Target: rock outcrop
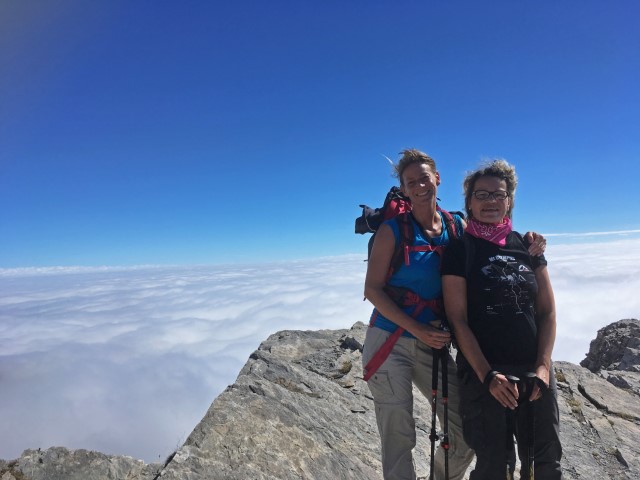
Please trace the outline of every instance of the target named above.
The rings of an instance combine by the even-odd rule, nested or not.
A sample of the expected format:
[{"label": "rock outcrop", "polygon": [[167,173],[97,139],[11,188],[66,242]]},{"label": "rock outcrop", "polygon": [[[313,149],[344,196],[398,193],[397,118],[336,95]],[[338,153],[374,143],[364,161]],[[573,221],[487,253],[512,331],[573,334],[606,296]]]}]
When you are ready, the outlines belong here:
[{"label": "rock outcrop", "polygon": [[626,319],[611,324],[599,330],[596,337],[591,343],[589,352],[580,365],[601,376],[618,388],[633,391],[636,395],[640,395],[640,321],[632,319]]},{"label": "rock outcrop", "polygon": [[112,456],[93,451],[81,450],[70,450],[60,447],[53,447],[46,450],[26,450],[19,459],[11,462],[0,461],[0,480],[130,480],[151,480],[157,476],[161,466],[156,464],[146,464],[140,460],[125,456]]},{"label": "rock outcrop", "polygon": [[[370,391],[362,379],[361,352],[366,326],[359,323],[348,330],[284,331],[270,336],[251,356],[234,383],[215,399],[209,410],[182,446],[162,465],[148,465],[128,457],[115,457],[87,451],[52,448],[45,451],[27,450],[19,459],[9,462],[0,461],[0,480],[101,480],[112,479],[145,480],[207,480],[368,479],[382,478],[379,456],[379,441]],[[563,467],[565,479],[640,479],[640,401],[636,374],[640,371],[638,356],[640,321],[623,320],[600,330],[584,363],[589,369],[566,362],[556,362],[562,439],[564,450]],[[416,392],[415,415],[417,419],[418,443],[415,456],[419,477],[428,479],[430,410],[427,400]]]}]

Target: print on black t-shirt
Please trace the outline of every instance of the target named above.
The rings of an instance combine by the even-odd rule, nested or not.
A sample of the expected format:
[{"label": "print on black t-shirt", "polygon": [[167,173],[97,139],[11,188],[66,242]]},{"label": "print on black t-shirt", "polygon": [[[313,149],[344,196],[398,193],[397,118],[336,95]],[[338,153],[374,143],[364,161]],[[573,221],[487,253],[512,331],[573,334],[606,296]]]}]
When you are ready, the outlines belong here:
[{"label": "print on black t-shirt", "polygon": [[484,291],[489,300],[486,305],[486,314],[493,315],[522,314],[524,309],[531,307],[531,294],[528,285],[532,280],[533,271],[527,266],[518,262],[515,257],[507,255],[497,255],[489,258],[490,263],[481,268],[482,274],[486,277]]},{"label": "print on black t-shirt", "polygon": [[[538,267],[547,263],[544,257],[530,257],[521,237],[515,231],[508,235],[504,247],[465,234],[466,241],[460,240],[451,242],[444,255],[442,266],[442,275],[455,275],[465,277],[467,285],[467,313],[469,326],[475,335],[487,361],[494,366],[509,364],[526,365],[534,362],[537,355],[537,328],[535,316],[535,305],[537,294],[537,284],[534,271]],[[467,264],[465,243],[470,242],[470,249],[473,260]]]}]

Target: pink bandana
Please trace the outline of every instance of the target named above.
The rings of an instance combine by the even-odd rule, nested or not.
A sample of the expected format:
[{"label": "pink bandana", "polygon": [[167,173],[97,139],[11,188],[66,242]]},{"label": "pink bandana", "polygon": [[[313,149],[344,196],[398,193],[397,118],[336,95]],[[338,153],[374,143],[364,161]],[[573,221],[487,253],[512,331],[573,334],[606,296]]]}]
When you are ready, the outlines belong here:
[{"label": "pink bandana", "polygon": [[502,223],[496,225],[479,222],[473,219],[469,219],[466,230],[465,231],[474,237],[486,240],[500,246],[506,246],[506,237],[512,230],[512,221],[507,217],[505,217]]}]

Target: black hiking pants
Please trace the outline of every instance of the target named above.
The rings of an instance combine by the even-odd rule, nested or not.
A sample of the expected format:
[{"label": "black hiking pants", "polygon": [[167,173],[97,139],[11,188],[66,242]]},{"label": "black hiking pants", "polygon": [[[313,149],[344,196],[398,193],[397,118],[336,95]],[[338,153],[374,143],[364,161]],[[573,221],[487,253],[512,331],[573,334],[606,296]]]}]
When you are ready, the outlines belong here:
[{"label": "black hiking pants", "polygon": [[[469,480],[489,480],[504,479],[506,475],[507,451],[507,422],[512,422],[515,437],[517,441],[517,451],[522,464],[527,462],[527,422],[528,408],[533,408],[535,416],[535,480],[562,480],[560,460],[562,451],[559,434],[559,415],[555,375],[552,366],[550,376],[550,388],[543,392],[542,397],[534,402],[525,401],[514,411],[507,412],[478,379],[474,373],[468,371],[460,372],[460,412],[462,417],[464,438],[469,446],[475,450],[477,460],[474,471],[470,475]],[[515,369],[497,369],[503,373],[522,374]],[[530,480],[527,472],[521,470],[521,480]],[[513,454],[512,464],[516,461]]]}]

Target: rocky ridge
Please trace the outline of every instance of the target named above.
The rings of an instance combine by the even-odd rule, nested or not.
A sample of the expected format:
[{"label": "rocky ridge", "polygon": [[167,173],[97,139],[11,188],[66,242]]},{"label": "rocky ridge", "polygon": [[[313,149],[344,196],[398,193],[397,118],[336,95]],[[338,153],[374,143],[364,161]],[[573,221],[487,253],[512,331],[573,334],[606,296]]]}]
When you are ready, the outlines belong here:
[{"label": "rocky ridge", "polygon": [[[26,450],[19,459],[0,462],[0,480],[208,480],[369,479],[382,478],[379,456],[379,441],[370,391],[362,379],[361,352],[366,326],[358,322],[350,330],[282,331],[270,336],[251,356],[232,385],[216,398],[209,410],[182,446],[162,465],[145,463],[132,458],[57,447],[44,450]],[[640,473],[640,348],[640,321],[622,320],[600,330],[581,366],[556,361],[562,440],[564,449],[563,470],[566,479],[640,479]],[[416,392],[415,415],[417,419],[418,444],[414,453],[419,478],[428,478],[430,409],[427,400]]]},{"label": "rocky ridge", "polygon": [[622,389],[633,391],[636,395],[640,395],[640,322],[632,319],[625,319],[609,325],[599,331],[596,338],[591,343],[589,351],[585,359],[581,361],[580,365],[601,376],[614,385]]}]

